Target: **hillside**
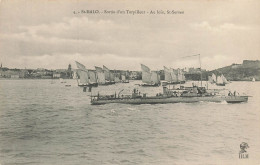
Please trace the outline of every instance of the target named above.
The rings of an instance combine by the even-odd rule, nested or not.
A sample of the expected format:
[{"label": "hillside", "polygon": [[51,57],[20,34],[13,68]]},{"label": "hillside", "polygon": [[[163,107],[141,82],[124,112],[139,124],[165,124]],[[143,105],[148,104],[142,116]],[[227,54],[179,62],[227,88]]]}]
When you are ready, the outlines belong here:
[{"label": "hillside", "polygon": [[256,81],[260,81],[260,61],[258,60],[254,61],[248,60],[244,60],[242,64],[232,64],[232,65],[217,69],[213,70],[208,72],[208,75],[210,75],[213,73],[217,75],[222,74],[229,80],[232,81],[251,81],[253,77],[254,79],[255,77]]}]

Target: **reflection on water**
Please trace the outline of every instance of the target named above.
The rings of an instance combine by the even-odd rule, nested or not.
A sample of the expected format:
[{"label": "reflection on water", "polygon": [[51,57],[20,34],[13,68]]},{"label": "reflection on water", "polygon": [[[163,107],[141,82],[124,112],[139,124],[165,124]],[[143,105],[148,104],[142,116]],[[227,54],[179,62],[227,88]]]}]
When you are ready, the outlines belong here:
[{"label": "reflection on water", "polygon": [[[231,82],[226,88],[250,95],[248,103],[237,104],[215,103],[187,103],[148,105],[134,105],[112,104],[97,106],[90,106],[90,93],[85,93],[76,85],[76,81],[72,80],[66,81],[72,87],[66,87],[57,80],[54,84],[49,80],[0,80],[0,161],[1,165],[10,164],[200,164],[238,164],[242,162],[238,157],[240,142],[248,142],[249,163],[259,160],[260,147],[259,138],[260,134],[259,109],[258,103],[260,97],[259,82]],[[135,81],[128,84],[119,84],[94,88],[92,94],[99,92],[103,94],[112,94],[123,89],[123,94],[130,94],[134,85],[140,82]],[[144,87],[134,86],[141,91],[150,95],[161,92],[163,88]]]}]

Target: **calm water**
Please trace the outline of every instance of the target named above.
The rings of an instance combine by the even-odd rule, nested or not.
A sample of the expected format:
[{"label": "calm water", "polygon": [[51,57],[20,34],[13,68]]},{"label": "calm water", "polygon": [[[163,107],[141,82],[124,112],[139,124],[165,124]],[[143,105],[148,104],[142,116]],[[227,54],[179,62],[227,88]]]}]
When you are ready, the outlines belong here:
[{"label": "calm water", "polygon": [[[42,165],[69,164],[139,164],[241,164],[260,163],[260,111],[259,107],[260,93],[260,82],[233,82],[226,88],[235,89],[240,93],[245,93],[252,96],[247,103],[238,104],[216,103],[189,103],[146,105],[129,105],[111,104],[99,106],[90,106],[89,93],[82,92],[82,88],[77,87],[74,79],[66,82],[72,87],[66,87],[57,80],[53,85],[50,80],[0,80],[0,165],[23,164],[38,164]],[[128,84],[118,84],[111,86],[105,86],[94,89],[93,93],[112,93],[125,89],[121,94],[127,94],[137,82],[132,82]],[[250,148],[248,149],[249,159],[243,160],[238,158],[240,142],[247,142]],[[139,87],[140,91],[150,94],[158,92],[161,88],[144,88]]]}]

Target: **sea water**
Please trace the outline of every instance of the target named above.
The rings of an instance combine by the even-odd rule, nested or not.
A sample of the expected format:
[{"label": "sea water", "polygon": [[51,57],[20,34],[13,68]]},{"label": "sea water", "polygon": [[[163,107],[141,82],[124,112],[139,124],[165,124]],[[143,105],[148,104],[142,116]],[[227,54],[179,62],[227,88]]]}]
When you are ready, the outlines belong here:
[{"label": "sea water", "polygon": [[[230,90],[236,90],[240,95],[244,93],[251,96],[247,103],[234,104],[201,102],[197,103],[188,103],[145,105],[108,104],[98,106],[90,105],[90,95],[101,94],[118,94],[123,95],[130,94],[134,87],[150,96],[162,91],[162,87],[140,87],[136,85],[140,81],[132,81],[128,84],[119,83],[114,85],[93,88],[92,92],[83,92],[82,88],[77,86],[76,80],[66,80],[68,83],[61,83],[57,80],[0,80],[0,165],[7,165],[19,164],[55,165],[88,164],[92,165],[109,164],[182,164],[241,164],[259,163],[260,153],[260,111],[259,107],[260,93],[259,89],[260,82],[233,82],[224,87]],[[249,145],[247,152],[250,158],[243,160],[239,159],[240,145],[243,141]],[[209,87],[214,87],[210,83]]]}]

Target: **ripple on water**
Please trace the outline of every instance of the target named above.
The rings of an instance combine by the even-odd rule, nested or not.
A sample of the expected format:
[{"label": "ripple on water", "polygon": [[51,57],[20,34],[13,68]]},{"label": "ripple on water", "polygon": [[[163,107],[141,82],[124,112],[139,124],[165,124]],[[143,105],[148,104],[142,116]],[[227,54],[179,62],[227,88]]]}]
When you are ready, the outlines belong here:
[{"label": "ripple on water", "polygon": [[[75,85],[68,89],[58,82],[52,85],[46,80],[19,80],[11,82],[7,81],[1,81],[1,87],[0,95],[5,101],[0,101],[0,115],[0,154],[1,164],[108,164],[189,164],[193,163],[200,164],[203,159],[209,164],[216,164],[215,160],[232,160],[239,150],[239,144],[243,141],[250,142],[255,148],[260,148],[259,143],[253,144],[258,137],[259,127],[257,126],[259,113],[256,104],[260,97],[258,89],[259,82],[255,83],[235,82],[229,85],[247,92],[254,97],[249,98],[249,102],[244,104],[210,103],[206,102],[190,104],[176,103],[178,104],[135,105],[113,104],[97,106],[91,106],[87,94]],[[126,88],[131,91],[134,81],[129,84],[118,84],[114,86],[93,89],[93,93],[98,90],[110,93]],[[144,88],[148,94],[155,92],[155,88]],[[68,80],[72,85],[74,81]]]}]

